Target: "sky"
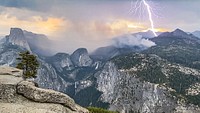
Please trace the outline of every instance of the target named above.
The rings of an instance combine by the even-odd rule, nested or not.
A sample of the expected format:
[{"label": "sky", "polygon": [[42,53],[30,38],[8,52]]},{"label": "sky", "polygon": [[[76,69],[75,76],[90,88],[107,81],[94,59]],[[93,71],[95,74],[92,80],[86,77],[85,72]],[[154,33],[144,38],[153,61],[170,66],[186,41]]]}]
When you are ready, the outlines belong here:
[{"label": "sky", "polygon": [[[44,34],[48,36],[48,38],[56,42],[57,46],[56,46],[60,51],[71,52],[80,47],[86,47],[89,51],[93,51],[94,49],[99,47],[108,45],[113,38],[121,35],[126,34],[149,30],[151,27],[146,8],[142,5],[140,6],[136,0],[0,0],[0,36],[4,36],[8,34],[11,27],[18,27],[24,30],[30,31],[35,33]],[[152,17],[156,31],[171,31],[177,28],[179,28],[185,31],[190,32],[197,30],[200,30],[200,0],[146,0],[151,7]]]}]

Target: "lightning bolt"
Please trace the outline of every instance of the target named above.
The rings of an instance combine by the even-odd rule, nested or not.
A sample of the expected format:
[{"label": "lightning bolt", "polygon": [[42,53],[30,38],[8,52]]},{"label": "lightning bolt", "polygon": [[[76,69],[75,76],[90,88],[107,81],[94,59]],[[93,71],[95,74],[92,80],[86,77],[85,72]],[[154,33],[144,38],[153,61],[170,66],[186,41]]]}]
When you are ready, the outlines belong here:
[{"label": "lightning bolt", "polygon": [[150,30],[153,32],[154,36],[157,36],[156,31],[154,27],[154,22],[152,16],[152,11],[150,5],[145,1],[147,0],[138,0],[135,2],[135,6],[133,6],[133,2],[131,2],[131,8],[129,12],[129,13],[133,13],[139,16],[140,19],[144,14],[146,10],[148,14],[148,18],[150,22],[151,26]]},{"label": "lightning bolt", "polygon": [[150,23],[151,23],[151,30],[156,37],[157,35],[155,31],[154,24],[152,17],[152,15],[150,7],[148,3],[144,0],[142,0],[147,9]]}]

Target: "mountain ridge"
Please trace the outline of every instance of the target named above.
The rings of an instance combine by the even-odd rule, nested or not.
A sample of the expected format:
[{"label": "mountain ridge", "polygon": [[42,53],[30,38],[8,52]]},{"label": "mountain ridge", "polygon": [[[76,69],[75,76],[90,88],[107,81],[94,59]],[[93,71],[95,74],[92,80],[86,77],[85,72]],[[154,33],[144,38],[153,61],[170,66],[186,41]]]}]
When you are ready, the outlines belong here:
[{"label": "mountain ridge", "polygon": [[199,38],[200,38],[200,31],[197,30],[197,31],[192,32],[193,35]]}]

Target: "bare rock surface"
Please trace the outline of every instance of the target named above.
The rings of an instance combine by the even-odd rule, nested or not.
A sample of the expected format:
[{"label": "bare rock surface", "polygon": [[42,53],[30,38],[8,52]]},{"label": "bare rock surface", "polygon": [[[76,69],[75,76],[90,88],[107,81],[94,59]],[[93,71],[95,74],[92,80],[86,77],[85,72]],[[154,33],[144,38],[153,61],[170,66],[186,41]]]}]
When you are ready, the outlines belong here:
[{"label": "bare rock surface", "polygon": [[[0,75],[14,75],[13,77],[16,76],[22,76],[22,72],[23,74],[22,70],[16,68],[5,66],[0,66]],[[22,79],[20,78],[14,78],[17,79]],[[9,80],[8,82],[10,82]],[[10,77],[11,77],[12,76],[10,76]]]},{"label": "bare rock surface", "polygon": [[57,103],[62,104],[67,107],[68,107],[73,110],[75,111],[76,109],[75,103],[73,99],[71,99],[68,95],[52,90],[44,89],[35,87],[35,84],[32,82],[27,81],[24,81],[20,82],[17,86],[17,93],[21,94],[27,98],[33,100],[37,102]]},{"label": "bare rock surface", "polygon": [[34,82],[28,81],[24,81],[19,73],[23,71],[14,68],[8,67],[0,67],[0,113],[89,113],[88,110],[76,104],[72,98],[71,98],[67,95],[53,90],[47,89],[38,88]]}]

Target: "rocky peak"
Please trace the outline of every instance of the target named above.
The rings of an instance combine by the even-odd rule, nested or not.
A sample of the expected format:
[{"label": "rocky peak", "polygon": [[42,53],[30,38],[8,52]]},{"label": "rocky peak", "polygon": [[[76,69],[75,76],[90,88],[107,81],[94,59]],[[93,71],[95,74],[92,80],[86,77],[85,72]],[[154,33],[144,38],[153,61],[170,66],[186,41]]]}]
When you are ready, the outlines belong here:
[{"label": "rocky peak", "polygon": [[174,37],[185,38],[189,38],[192,36],[188,34],[182,30],[177,28],[177,29],[171,32],[165,32],[159,35],[158,37]]},{"label": "rocky peak", "polygon": [[10,29],[10,33],[7,37],[7,40],[8,42],[14,44],[12,45],[17,45],[22,47],[30,51],[31,53],[31,50],[27,41],[22,30],[23,29],[17,28],[12,28]]},{"label": "rocky peak", "polygon": [[22,29],[18,28],[11,28],[10,31],[10,36],[13,36],[13,38],[17,38],[18,36],[18,39],[24,39],[25,38],[23,33]]},{"label": "rocky peak", "polygon": [[70,55],[66,53],[58,53],[53,56],[57,59],[61,59],[59,60],[66,58],[70,58]]},{"label": "rocky peak", "polygon": [[86,48],[78,48],[78,49],[74,51],[72,55],[75,54],[88,54],[88,52]]},{"label": "rocky peak", "polygon": [[63,71],[63,68],[67,68],[65,69],[70,70],[73,66],[73,64],[70,58],[70,55],[65,53],[57,53],[57,54],[49,58],[48,61],[52,63],[57,70],[61,72]]},{"label": "rocky peak", "polygon": [[85,48],[80,48],[73,52],[72,56],[71,54],[71,59],[74,64],[75,65],[80,67],[84,66],[88,66],[92,65],[92,61],[93,62],[88,53],[87,49]]},{"label": "rocky peak", "polygon": [[171,33],[175,36],[179,36],[183,37],[188,36],[188,34],[182,30],[181,29],[177,29],[175,30]]}]

